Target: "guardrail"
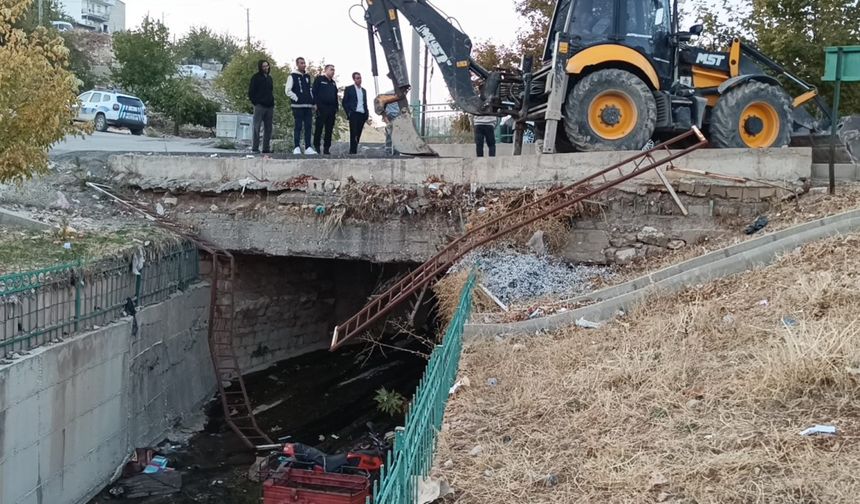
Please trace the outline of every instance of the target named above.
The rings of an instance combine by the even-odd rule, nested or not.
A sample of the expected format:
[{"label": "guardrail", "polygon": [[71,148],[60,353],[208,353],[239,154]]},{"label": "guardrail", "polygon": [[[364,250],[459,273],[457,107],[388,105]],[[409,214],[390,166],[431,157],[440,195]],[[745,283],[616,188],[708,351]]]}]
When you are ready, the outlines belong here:
[{"label": "guardrail", "polygon": [[432,465],[438,433],[441,427],[450,389],[456,378],[463,346],[463,328],[470,315],[473,288],[476,280],[473,270],[462,290],[458,307],[446,331],[443,342],[434,349],[422,379],[407,413],[404,430],[396,432],[394,447],[381,471],[380,480],[374,484],[372,503],[411,504],[417,499],[419,481],[427,476]]},{"label": "guardrail", "polygon": [[196,245],[185,242],[156,253],[149,253],[140,264],[140,257],[129,256],[90,263],[77,262],[26,272],[0,276],[0,357],[5,358],[16,352],[24,352],[50,342],[112,322],[120,318],[129,298],[136,308],[161,301],[199,279],[199,259]]}]

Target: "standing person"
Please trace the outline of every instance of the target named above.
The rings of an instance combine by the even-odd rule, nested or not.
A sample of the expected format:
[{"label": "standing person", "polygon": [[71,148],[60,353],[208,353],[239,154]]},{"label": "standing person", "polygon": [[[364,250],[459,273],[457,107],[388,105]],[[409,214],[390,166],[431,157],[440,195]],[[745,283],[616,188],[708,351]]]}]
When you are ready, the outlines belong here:
[{"label": "standing person", "polygon": [[316,108],[316,120],[313,145],[317,152],[320,152],[320,144],[323,128],[325,128],[325,135],[322,153],[326,155],[330,155],[330,149],[332,142],[332,137],[337,111],[339,106],[338,99],[338,91],[336,83],[334,80],[335,69],[334,65],[326,65],[323,74],[317,77],[314,82],[312,90],[314,101]]},{"label": "standing person", "polygon": [[345,91],[343,101],[343,107],[349,122],[350,134],[350,154],[357,154],[357,150],[363,130],[365,124],[369,116],[367,102],[367,94],[362,85],[362,75],[355,71],[352,75],[354,85],[349,87]]},{"label": "standing person", "polygon": [[317,151],[311,146],[312,126],[312,120],[314,101],[310,76],[306,71],[306,60],[300,56],[296,61],[296,72],[291,73],[286,82],[285,89],[286,95],[291,99],[291,106],[294,117],[294,143],[295,147],[293,154],[302,155],[301,138],[304,131],[305,148],[304,155],[316,155]]},{"label": "standing person", "polygon": [[262,124],[264,130],[263,139],[263,153],[271,153],[270,143],[272,135],[274,106],[273,83],[270,73],[270,63],[261,59],[258,63],[258,71],[250,80],[248,96],[254,107],[253,124],[253,140],[252,151],[259,154],[260,140],[260,128]]},{"label": "standing person", "polygon": [[495,129],[497,124],[498,118],[494,116],[482,115],[473,117],[474,127],[474,133],[477,157],[484,157],[484,142],[486,141],[489,152],[489,157],[495,157],[496,153],[496,148]]},{"label": "standing person", "polygon": [[385,125],[385,153],[389,155],[395,155],[400,154],[393,148],[393,122],[400,114],[400,107],[398,102],[398,98],[393,90],[382,95],[378,96],[374,102],[376,113],[381,116]]}]

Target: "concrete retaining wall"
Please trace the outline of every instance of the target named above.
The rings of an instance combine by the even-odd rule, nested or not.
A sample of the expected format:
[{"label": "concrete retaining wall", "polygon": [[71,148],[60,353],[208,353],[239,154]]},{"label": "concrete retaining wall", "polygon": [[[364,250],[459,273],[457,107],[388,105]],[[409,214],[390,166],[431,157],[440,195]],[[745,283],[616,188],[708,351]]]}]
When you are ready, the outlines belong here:
[{"label": "concrete retaining wall", "polygon": [[237,255],[236,305],[234,346],[243,372],[248,373],[266,368],[279,361],[317,350],[328,348],[335,324],[347,319],[363,306],[379,278],[379,269],[366,262],[340,261],[286,257],[270,257]]},{"label": "concrete retaining wall", "polygon": [[[271,181],[286,181],[307,173],[319,179],[345,182],[351,178],[358,182],[414,186],[423,185],[430,175],[444,178],[448,183],[467,184],[476,183],[488,188],[510,189],[575,181],[635,155],[629,152],[597,152],[568,154],[486,158],[360,159],[276,159],[229,157],[220,158],[169,156],[116,155],[109,158],[109,166],[118,181],[148,189],[168,188],[195,191],[221,191],[238,189],[237,182],[245,179],[253,188],[254,178]],[[776,181],[794,181],[802,177],[810,177],[812,149],[808,148],[782,148],[759,150],[735,149],[702,149],[676,161],[677,168],[702,170],[718,174]],[[657,180],[655,175],[649,174],[636,180],[653,182]],[[674,172],[669,178],[679,179],[687,177]]]},{"label": "concrete retaining wall", "polygon": [[138,313],[139,333],[132,336],[132,320],[128,318],[51,346],[41,347],[13,363],[0,367],[0,501],[4,504],[75,504],[85,502],[101,489],[132,449],[159,442],[170,429],[195,414],[214,392],[215,386],[207,342],[209,288],[204,284],[197,284],[161,303],[144,308]]},{"label": "concrete retaining wall", "polygon": [[860,227],[860,210],[855,210],[786,229],[751,240],[675,265],[623,284],[606,288],[575,299],[570,302],[592,302],[593,304],[577,309],[541,318],[509,324],[466,324],[464,335],[469,338],[482,337],[503,334],[533,334],[538,331],[551,330],[572,325],[581,317],[594,322],[601,322],[613,318],[619,310],[628,312],[651,295],[673,293],[687,286],[706,282],[766,265],[774,261],[778,256],[806,243],[835,235],[857,231]]}]

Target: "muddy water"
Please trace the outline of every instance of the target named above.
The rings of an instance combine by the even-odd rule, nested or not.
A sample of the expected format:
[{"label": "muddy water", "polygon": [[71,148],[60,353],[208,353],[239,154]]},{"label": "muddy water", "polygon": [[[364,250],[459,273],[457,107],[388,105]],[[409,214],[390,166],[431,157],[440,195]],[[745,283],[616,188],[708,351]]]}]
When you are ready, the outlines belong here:
[{"label": "muddy water", "polygon": [[[398,391],[409,399],[412,395],[427,361],[404,352],[390,351],[385,355],[376,352],[368,356],[358,348],[335,353],[323,351],[285,361],[272,368],[246,377],[246,384],[255,408],[269,408],[257,415],[259,425],[274,439],[291,435],[291,440],[313,445],[326,452],[335,453],[352,448],[366,432],[365,422],[372,421],[382,433],[402,422],[402,418],[394,418],[378,412],[373,397],[379,387]],[[183,493],[162,497],[114,500],[105,491],[90,504],[121,502],[155,504],[230,504],[259,503],[261,496],[260,484],[247,480],[248,467],[254,462],[254,454],[247,451],[237,437],[225,425],[219,402],[213,401],[208,409],[210,414],[205,431],[195,435],[187,445],[168,455],[170,465],[183,472]]]}]

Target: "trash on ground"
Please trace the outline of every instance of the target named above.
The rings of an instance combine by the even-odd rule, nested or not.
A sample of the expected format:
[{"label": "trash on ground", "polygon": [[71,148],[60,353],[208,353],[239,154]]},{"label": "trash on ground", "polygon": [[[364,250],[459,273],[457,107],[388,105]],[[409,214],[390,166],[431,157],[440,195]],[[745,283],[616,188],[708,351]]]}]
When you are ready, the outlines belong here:
[{"label": "trash on ground", "polygon": [[428,504],[444,498],[454,493],[447,480],[443,477],[438,477],[432,476],[428,478],[420,478],[416,476],[415,478],[418,490],[418,497],[415,504]]},{"label": "trash on ground", "polygon": [[488,386],[493,387],[495,387],[498,383],[498,382],[497,378],[489,378],[487,381]]},{"label": "trash on ground", "polygon": [[569,264],[548,255],[539,256],[531,253],[522,253],[509,248],[497,248],[470,253],[452,268],[452,273],[470,269],[475,265],[482,273],[481,284],[505,305],[546,296],[551,296],[559,298],[574,297],[591,291],[596,280],[609,278],[613,275],[608,267],[573,264]]},{"label": "trash on ground", "polygon": [[817,424],[800,432],[800,435],[804,436],[823,435],[836,435],[837,431],[836,426],[830,425],[825,425]]},{"label": "trash on ground", "polygon": [[765,216],[759,216],[752,224],[745,229],[744,234],[751,235],[756,233],[767,226],[769,222],[768,218]]},{"label": "trash on ground", "polygon": [[769,302],[767,299],[763,299],[756,303],[760,306],[764,307],[768,307],[769,306]]},{"label": "trash on ground", "polygon": [[597,329],[601,327],[601,324],[589,321],[582,317],[580,317],[575,323],[577,327],[588,329]]},{"label": "trash on ground", "polygon": [[168,495],[180,492],[182,487],[182,474],[168,466],[168,458],[157,454],[153,448],[141,448],[135,450],[130,459],[122,469],[122,479],[110,488],[108,492],[111,496],[127,499],[133,499]]},{"label": "trash on ground", "polygon": [[783,324],[786,328],[798,327],[799,323],[796,319],[788,316],[786,316],[781,319]]}]

